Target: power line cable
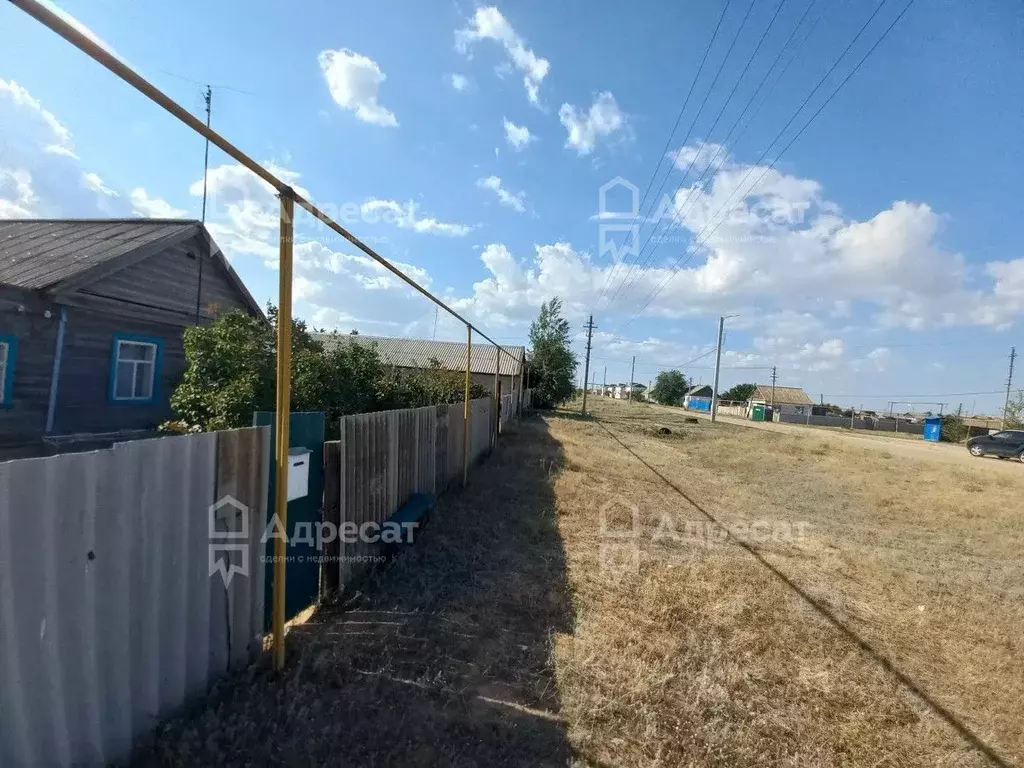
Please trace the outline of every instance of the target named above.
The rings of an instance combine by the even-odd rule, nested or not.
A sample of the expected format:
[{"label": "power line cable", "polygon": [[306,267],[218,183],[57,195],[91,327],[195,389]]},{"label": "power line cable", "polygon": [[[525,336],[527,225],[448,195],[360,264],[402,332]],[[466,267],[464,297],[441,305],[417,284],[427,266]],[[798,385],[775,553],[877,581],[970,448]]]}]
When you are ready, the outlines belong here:
[{"label": "power line cable", "polygon": [[[723,21],[730,5],[732,0],[727,0],[719,17],[711,38],[706,48],[702,58],[672,129],[666,141],[665,147],[660,155],[656,168],[650,179],[643,196],[637,208],[637,212],[630,223],[630,229],[636,225],[637,220],[667,154],[673,138],[704,67],[711,49],[717,37]],[[599,304],[612,276],[617,270],[620,262],[616,262],[606,275],[605,281],[598,295]]]},{"label": "power line cable", "polygon": [[[691,186],[683,202],[675,208],[671,221],[679,219],[693,207],[686,207],[697,189],[701,189],[712,171],[720,171],[728,158],[728,153],[715,170],[714,163],[728,146],[733,134],[788,48],[814,6],[818,0],[811,0],[787,39],[753,91],[723,140],[717,144],[715,151],[698,178]],[[794,54],[784,66],[780,75],[772,84],[765,97],[759,104],[736,137],[737,142],[747,130],[760,110],[768,101],[775,88],[798,56],[800,51],[811,35],[821,17],[820,15],[794,50]],[[653,267],[655,253],[665,239],[664,234],[655,244],[642,267],[627,287],[624,282],[620,286],[620,291],[625,293],[639,283],[645,273]],[[698,155],[695,154],[684,176],[685,180]],[[701,151],[708,145],[706,140],[702,146]]]},{"label": "power line cable", "polygon": [[[777,19],[786,0],[779,0],[773,15],[746,62],[708,131],[707,136],[711,136],[732,100],[740,84],[743,80],[771,30],[774,26]],[[657,217],[654,226],[640,250],[631,268],[609,301],[610,304],[620,295],[630,276],[634,274],[633,269],[640,261],[648,246],[660,227],[664,224],[664,217]],[[699,150],[692,155],[683,176],[680,186],[686,181],[697,159],[707,146],[708,142],[705,138]],[[637,279],[642,275],[646,268],[653,260],[658,244],[656,244],[637,274]],[[753,1],[748,11],[748,15],[753,6]],[[629,285],[636,284],[634,279]],[[747,106],[752,102],[752,96]]]},{"label": "power line cable", "polygon": [[[715,87],[729,59],[750,16],[756,0],[751,0],[739,27],[736,32],[702,101],[691,123],[683,140],[683,147],[687,144],[695,126]],[[640,218],[640,226],[637,232],[637,239],[642,228],[644,220],[651,215],[668,179],[671,175],[671,168],[662,180],[654,200],[646,216]],[[626,278],[631,274],[635,266],[635,262],[628,266]]]},{"label": "power line cable", "polygon": [[[670,269],[670,273],[665,279],[645,300],[639,309],[630,316],[614,333],[618,333],[646,308],[696,252],[715,232],[769,172],[774,169],[777,163],[781,158],[846,84],[888,35],[913,4],[914,0],[909,0],[878,39],[778,154],[772,162],[768,165],[740,199],[698,243],[696,241],[710,225],[711,222],[694,238],[695,242],[677,258]],[[832,66],[815,86],[773,141],[769,145],[733,191],[719,210],[711,217],[711,221],[728,206],[733,197],[763,160],[771,149],[795,120],[804,107],[836,68],[888,0],[883,0],[860,29],[857,34]]]},{"label": "power line cable", "polygon": [[[915,1],[910,0],[874,44],[783,148],[737,202],[699,242],[695,242],[682,254],[677,258],[664,281],[648,296],[640,309],[627,320],[626,325],[649,305],[681,268],[685,266],[696,252],[728,218],[731,214],[774,167],[781,158],[859,69]],[[844,58],[888,0],[883,0],[864,23],[855,36],[825,74],[818,82],[759,158],[748,170],[745,176],[695,239],[699,238],[711,223],[729,204],[733,197],[784,134],[816,92],[824,83]],[[686,259],[680,264],[685,255]]]}]

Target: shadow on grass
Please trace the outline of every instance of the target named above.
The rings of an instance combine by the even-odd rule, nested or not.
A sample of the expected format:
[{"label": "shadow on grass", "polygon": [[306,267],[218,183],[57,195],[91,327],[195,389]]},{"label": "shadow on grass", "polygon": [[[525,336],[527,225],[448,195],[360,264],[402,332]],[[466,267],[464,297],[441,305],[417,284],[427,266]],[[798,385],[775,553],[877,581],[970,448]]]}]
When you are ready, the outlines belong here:
[{"label": "shadow on grass", "polygon": [[261,664],[221,683],[200,709],[164,726],[134,758],[135,764],[454,765],[567,765],[571,752],[561,717],[552,659],[553,634],[571,632],[573,623],[563,547],[557,528],[552,481],[564,462],[562,450],[539,418],[518,424],[493,455],[473,472],[468,488],[443,495],[417,542],[343,607],[321,608],[310,621],[289,631],[287,669],[278,677]]}]

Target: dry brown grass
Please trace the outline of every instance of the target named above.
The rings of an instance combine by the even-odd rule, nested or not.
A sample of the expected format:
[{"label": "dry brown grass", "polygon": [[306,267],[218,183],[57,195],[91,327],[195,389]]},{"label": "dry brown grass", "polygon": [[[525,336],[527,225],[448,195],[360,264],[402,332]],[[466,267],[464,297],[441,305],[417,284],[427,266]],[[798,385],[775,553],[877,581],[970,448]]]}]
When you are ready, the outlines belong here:
[{"label": "dry brown grass", "polygon": [[[971,737],[1009,761],[1024,757],[1024,631],[1021,503],[1024,480],[923,462],[893,462],[881,454],[805,436],[767,433],[730,425],[686,425],[669,411],[598,400],[597,417],[651,468],[647,468],[596,423],[560,418],[551,425],[573,467],[554,483],[577,613],[576,631],[556,643],[557,676],[572,743],[583,753],[616,765],[754,765],[758,764],[963,765],[987,763]],[[685,533],[685,521],[705,521],[703,514],[666,481],[727,525],[757,521],[807,524],[804,540],[749,542],[761,561],[736,543],[651,540],[667,514],[675,531]],[[640,569],[601,567],[600,507],[611,497],[638,506],[641,522]],[[672,436],[652,435],[651,423],[670,426]]]},{"label": "dry brown grass", "polygon": [[[290,635],[289,666],[279,679],[261,665],[218,686],[206,704],[168,724],[134,757],[138,764],[745,766],[764,765],[953,766],[986,764],[985,749],[1007,761],[1024,760],[1024,677],[1021,476],[903,460],[808,433],[768,433],[726,424],[684,424],[681,413],[597,400],[598,422],[563,414],[526,422],[474,475],[469,489],[443,497],[419,543],[349,605],[324,608]],[[701,509],[729,526],[761,520],[774,532],[801,523],[804,537],[746,541],[672,539],[665,525],[684,535],[687,521],[706,523]],[[640,538],[601,535],[602,508],[606,534],[627,531],[636,505]],[[669,426],[672,435],[656,435],[655,425]]]}]

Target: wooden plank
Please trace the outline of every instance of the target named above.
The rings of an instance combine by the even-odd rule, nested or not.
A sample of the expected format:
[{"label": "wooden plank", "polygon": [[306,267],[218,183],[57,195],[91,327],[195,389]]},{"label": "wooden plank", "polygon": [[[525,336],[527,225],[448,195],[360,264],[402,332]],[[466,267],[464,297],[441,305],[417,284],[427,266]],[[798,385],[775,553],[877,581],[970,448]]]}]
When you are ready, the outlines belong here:
[{"label": "wooden plank", "polygon": [[[341,440],[324,442],[324,496],[323,519],[325,525],[329,523],[337,529],[341,522],[342,462],[343,449]],[[340,541],[337,537],[334,541],[327,543],[320,554],[324,559],[321,565],[320,580],[320,593],[321,597],[338,590],[340,585],[339,557],[340,553]],[[342,420],[342,431],[344,428],[344,420]]]}]

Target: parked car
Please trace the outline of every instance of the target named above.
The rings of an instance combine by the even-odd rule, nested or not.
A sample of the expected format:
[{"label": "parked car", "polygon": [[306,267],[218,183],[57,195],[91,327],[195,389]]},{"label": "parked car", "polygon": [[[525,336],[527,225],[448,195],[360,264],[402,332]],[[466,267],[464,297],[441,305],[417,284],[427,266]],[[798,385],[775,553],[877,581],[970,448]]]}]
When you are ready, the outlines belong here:
[{"label": "parked car", "polygon": [[990,455],[1002,458],[1016,458],[1024,463],[1024,430],[1004,430],[988,435],[972,437],[967,442],[968,449],[973,456],[979,457]]}]

